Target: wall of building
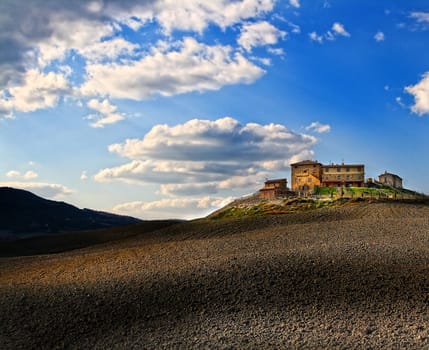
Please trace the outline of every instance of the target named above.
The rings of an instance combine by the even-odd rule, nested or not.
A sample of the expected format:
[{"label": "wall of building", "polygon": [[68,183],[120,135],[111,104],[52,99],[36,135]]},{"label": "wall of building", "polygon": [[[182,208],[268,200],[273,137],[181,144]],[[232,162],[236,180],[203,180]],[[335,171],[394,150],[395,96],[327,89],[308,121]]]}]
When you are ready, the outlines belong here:
[{"label": "wall of building", "polygon": [[383,184],[397,188],[402,188],[402,180],[398,175],[386,173],[379,176],[379,182]]},{"label": "wall of building", "polygon": [[322,165],[316,162],[303,162],[299,163],[291,164],[292,190],[297,192],[301,192],[314,191],[315,186],[320,186],[321,173],[321,169]]},{"label": "wall of building", "polygon": [[365,176],[364,165],[349,165],[345,164],[337,165],[331,164],[333,165],[322,165],[322,175],[321,186],[326,187],[345,186],[362,187],[364,186]]}]

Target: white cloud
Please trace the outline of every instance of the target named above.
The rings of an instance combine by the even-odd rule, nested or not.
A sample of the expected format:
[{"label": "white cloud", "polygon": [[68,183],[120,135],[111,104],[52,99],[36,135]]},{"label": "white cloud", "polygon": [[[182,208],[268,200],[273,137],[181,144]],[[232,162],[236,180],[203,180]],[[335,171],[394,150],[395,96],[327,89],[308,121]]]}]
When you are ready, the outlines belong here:
[{"label": "white cloud", "polygon": [[114,39],[93,43],[92,45],[86,46],[77,51],[86,58],[90,62],[96,62],[104,60],[113,60],[121,56],[129,56],[133,54],[133,51],[138,49],[140,47],[136,44],[131,43],[121,38],[114,38]]},{"label": "white cloud", "polygon": [[410,17],[415,19],[418,23],[425,24],[429,24],[429,12],[412,12],[410,15]]},{"label": "white cloud", "polygon": [[414,96],[414,104],[411,108],[413,112],[419,115],[429,114],[429,72],[426,72],[423,76],[420,82],[415,85],[409,86],[405,88],[406,92]]},{"label": "white cloud", "polygon": [[0,96],[3,95],[0,99],[0,109],[7,113],[13,113],[13,111],[30,112],[41,109],[55,106],[62,94],[66,94],[70,92],[70,85],[66,78],[61,74],[50,72],[45,74],[35,69],[31,69],[26,72],[24,79],[21,85],[14,86],[0,92]]},{"label": "white cloud", "polygon": [[135,6],[131,11],[132,17],[137,19],[138,23],[131,23],[134,27],[138,27],[139,22],[142,25],[150,21],[156,20],[168,35],[175,30],[202,32],[212,23],[224,29],[232,25],[243,21],[250,18],[258,17],[263,14],[272,11],[275,0],[243,0],[239,1],[219,0],[193,0],[181,1],[179,7],[177,0],[152,1],[149,6]]},{"label": "white cloud", "polygon": [[284,56],[285,54],[284,50],[282,49],[284,48],[268,48],[267,51],[272,54],[275,55],[280,56]]},{"label": "white cloud", "polygon": [[289,0],[290,5],[296,8],[300,8],[300,5],[299,0]]},{"label": "white cloud", "polygon": [[310,40],[315,41],[321,43],[323,42],[323,37],[322,35],[318,35],[316,32],[312,32],[308,34],[310,35],[309,36]]},{"label": "white cloud", "polygon": [[86,119],[96,120],[89,124],[91,127],[98,128],[102,128],[106,125],[115,123],[124,119],[124,116],[121,114],[116,112],[118,107],[111,104],[107,98],[102,101],[96,99],[92,99],[87,102],[87,106],[96,111],[100,114],[91,115]]},{"label": "white cloud", "polygon": [[6,175],[7,177],[12,178],[19,178],[21,177],[21,173],[18,171],[12,170],[6,173]]},{"label": "white cloud", "polygon": [[405,104],[402,102],[402,98],[399,96],[395,98],[395,100],[398,104],[399,105],[403,108],[405,108]]},{"label": "white cloud", "polygon": [[14,170],[12,170],[6,173],[6,177],[13,178],[27,180],[31,180],[37,178],[38,176],[38,174],[36,172],[32,171],[28,171],[22,174],[21,173],[21,172]]},{"label": "white cloud", "polygon": [[139,53],[134,52],[137,47],[143,46],[143,41],[137,44],[129,42],[118,36],[122,31],[124,25],[128,25],[133,30],[138,30],[149,23],[157,25],[162,29],[157,34],[171,35],[176,30],[202,33],[210,25],[216,25],[223,29],[248,20],[260,18],[273,10],[275,0],[210,0],[190,0],[186,1],[166,0],[140,1],[136,0],[124,1],[67,1],[63,0],[45,1],[28,0],[24,2],[7,2],[2,8],[2,15],[0,21],[2,28],[2,39],[0,43],[4,54],[0,56],[0,89],[7,87],[10,83],[19,81],[28,68],[36,63],[42,68],[49,67],[50,63],[57,61],[60,63],[69,56],[82,55],[87,61],[113,60],[119,56],[133,55],[134,60]]},{"label": "white cloud", "polygon": [[80,176],[80,180],[84,181],[88,179],[87,171],[82,171],[81,175]]},{"label": "white cloud", "polygon": [[374,35],[374,37],[375,41],[380,42],[385,40],[385,36],[383,32],[379,31]]},{"label": "white cloud", "polygon": [[28,171],[23,174],[22,178],[26,180],[30,180],[34,179],[38,177],[38,174],[36,172],[32,171]]},{"label": "white cloud", "polygon": [[0,182],[0,187],[9,187],[27,190],[35,193],[42,197],[53,198],[59,197],[73,193],[70,189],[65,186],[58,184],[54,184],[34,182]]},{"label": "white cloud", "polygon": [[252,123],[243,125],[233,118],[227,117],[213,121],[196,119],[174,126],[156,125],[141,139],[128,139],[122,143],[109,145],[109,151],[129,159],[130,162],[114,167],[100,170],[93,178],[99,182],[118,181],[139,184],[153,183],[161,185],[160,192],[165,195],[181,195],[212,194],[224,190],[243,189],[256,190],[260,181],[271,171],[287,170],[290,158],[308,155],[317,140],[315,137],[303,134],[297,134],[278,124],[263,125]]},{"label": "white cloud", "polygon": [[287,21],[287,23],[292,29],[292,33],[299,34],[301,33],[301,29],[300,26],[297,25],[291,22]]},{"label": "white cloud", "polygon": [[218,45],[210,46],[198,42],[192,38],[185,38],[180,44],[179,49],[167,52],[161,49],[154,49],[153,53],[137,61],[131,62],[127,65],[114,63],[105,65],[95,64],[87,66],[87,81],[82,85],[81,90],[85,95],[109,95],[116,98],[125,98],[137,100],[143,99],[156,94],[167,96],[195,91],[217,90],[226,85],[241,83],[251,83],[264,74],[263,70],[249,61],[238,53],[234,54],[231,47]]},{"label": "white cloud", "polygon": [[325,133],[330,132],[331,128],[331,126],[327,124],[320,124],[322,123],[315,121],[317,122],[313,122],[309,125],[305,127],[305,130],[310,131],[312,131],[318,133]]},{"label": "white cloud", "polygon": [[337,37],[341,36],[346,37],[351,37],[350,33],[346,31],[344,25],[338,22],[334,22],[332,26],[330,31],[329,29],[326,33],[320,35],[316,32],[314,31],[310,33],[309,32],[309,36],[310,40],[315,41],[321,44],[325,39],[330,41],[334,41]]},{"label": "white cloud", "polygon": [[240,36],[238,40],[239,45],[243,47],[246,51],[250,52],[253,47],[263,46],[268,45],[272,45],[277,43],[279,39],[284,39],[287,33],[278,29],[274,26],[266,21],[261,21],[256,23],[248,23],[243,25]]},{"label": "white cloud", "polygon": [[42,39],[37,46],[38,58],[38,62],[41,67],[45,67],[54,60],[62,61],[72,49],[84,56],[87,54],[89,59],[96,60],[100,57],[107,57],[118,49],[124,49],[124,44],[120,45],[117,41],[113,41],[111,47],[107,47],[107,44],[104,44],[106,52],[102,52],[103,45],[100,41],[104,38],[113,35],[115,29],[111,24],[100,21],[82,18],[82,19],[71,17],[65,14],[59,13],[50,15],[44,29],[52,33],[47,37]]},{"label": "white cloud", "polygon": [[341,36],[348,37],[350,37],[350,34],[345,30],[344,25],[338,22],[335,22],[332,26],[332,30],[337,34]]},{"label": "white cloud", "polygon": [[113,208],[113,212],[124,215],[129,215],[146,219],[155,219],[178,218],[176,217],[191,219],[204,216],[217,209],[221,208],[231,202],[234,198],[230,197],[225,198],[206,196],[199,198],[170,198],[149,202],[144,202],[138,201],[119,204]]}]

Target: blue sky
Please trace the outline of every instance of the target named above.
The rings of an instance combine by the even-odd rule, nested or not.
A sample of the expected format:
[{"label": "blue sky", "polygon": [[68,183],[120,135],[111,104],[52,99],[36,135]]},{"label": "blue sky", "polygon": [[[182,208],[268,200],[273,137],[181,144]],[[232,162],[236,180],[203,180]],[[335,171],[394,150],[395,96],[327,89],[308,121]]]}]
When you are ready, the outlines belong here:
[{"label": "blue sky", "polygon": [[45,197],[66,201],[78,206],[110,211],[142,218],[191,218],[205,215],[236,197],[255,192],[266,178],[290,177],[289,162],[315,158],[324,163],[365,163],[367,177],[376,177],[385,170],[401,175],[407,188],[429,193],[427,178],[429,139],[429,2],[423,1],[359,1],[259,0],[119,1],[3,0],[0,7],[0,185],[27,189]]}]

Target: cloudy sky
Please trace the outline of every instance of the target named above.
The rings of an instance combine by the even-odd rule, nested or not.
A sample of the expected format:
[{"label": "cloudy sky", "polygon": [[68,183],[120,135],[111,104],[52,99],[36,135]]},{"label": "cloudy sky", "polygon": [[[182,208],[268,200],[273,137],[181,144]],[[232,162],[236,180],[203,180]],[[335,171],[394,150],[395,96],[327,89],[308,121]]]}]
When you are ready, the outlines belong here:
[{"label": "cloudy sky", "polygon": [[427,174],[429,162],[429,2],[416,0],[276,0],[94,0],[1,0],[0,8],[0,185],[27,189],[45,197],[66,201],[78,206],[111,211],[147,219],[168,217],[189,218],[205,215],[236,197],[255,192],[266,178],[290,177],[290,162],[306,159],[316,159],[322,162],[365,163],[367,177],[375,177],[386,170],[401,175],[406,187],[429,193]]}]

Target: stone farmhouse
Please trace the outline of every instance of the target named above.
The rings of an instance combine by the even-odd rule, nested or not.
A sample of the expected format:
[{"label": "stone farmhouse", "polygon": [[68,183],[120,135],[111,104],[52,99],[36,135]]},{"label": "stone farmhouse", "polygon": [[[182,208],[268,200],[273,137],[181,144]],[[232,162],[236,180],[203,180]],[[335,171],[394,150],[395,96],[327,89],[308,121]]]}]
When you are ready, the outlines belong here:
[{"label": "stone farmhouse", "polygon": [[402,179],[402,178],[395,174],[389,173],[386,170],[385,173],[380,175],[379,176],[379,183],[387,185],[392,187],[399,188],[403,188]]},{"label": "stone farmhouse", "polygon": [[312,192],[317,187],[339,187],[343,186],[364,187],[365,183],[365,168],[363,164],[336,164],[324,165],[316,161],[308,160],[307,160],[291,164],[292,190],[298,192]]},{"label": "stone farmhouse", "polygon": [[[306,160],[291,164],[291,191],[287,186],[287,178],[266,180],[263,188],[259,190],[259,199],[271,199],[285,197],[299,193],[307,194],[314,192],[317,187],[365,187],[365,166],[362,164],[333,164],[325,165],[319,162],[311,160]],[[402,178],[395,174],[389,173],[387,171],[383,174],[379,175],[379,180],[374,183],[390,186],[396,188],[402,188]],[[372,179],[368,179],[368,187],[373,182]]]},{"label": "stone farmhouse", "polygon": [[280,197],[284,197],[290,192],[288,188],[287,187],[287,180],[288,179],[285,178],[281,179],[277,179],[269,180],[265,181],[264,186],[263,188],[259,190],[259,195],[260,199],[272,199]]}]

